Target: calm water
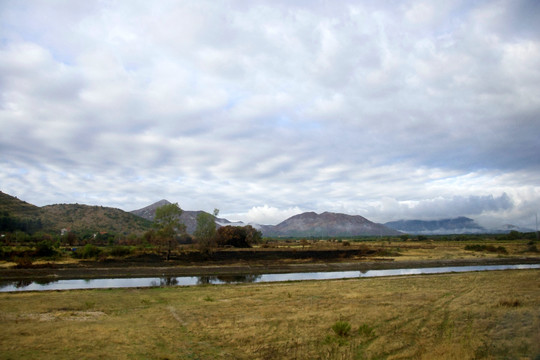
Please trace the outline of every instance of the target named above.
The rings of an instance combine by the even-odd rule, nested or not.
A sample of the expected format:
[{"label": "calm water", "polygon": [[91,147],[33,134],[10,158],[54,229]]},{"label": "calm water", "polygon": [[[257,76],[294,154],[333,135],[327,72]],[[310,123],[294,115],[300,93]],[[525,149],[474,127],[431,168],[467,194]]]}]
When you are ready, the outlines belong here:
[{"label": "calm water", "polygon": [[361,271],[321,272],[248,275],[195,276],[171,277],[120,278],[99,279],[37,280],[0,281],[0,292],[23,291],[62,290],[104,288],[148,287],[167,286],[190,286],[206,284],[262,283],[271,282],[340,279],[370,277],[399,276],[404,275],[429,274],[459,272],[504,270],[513,269],[540,269],[540,264],[526,265],[497,265],[475,266],[445,267],[402,269],[373,270]]}]

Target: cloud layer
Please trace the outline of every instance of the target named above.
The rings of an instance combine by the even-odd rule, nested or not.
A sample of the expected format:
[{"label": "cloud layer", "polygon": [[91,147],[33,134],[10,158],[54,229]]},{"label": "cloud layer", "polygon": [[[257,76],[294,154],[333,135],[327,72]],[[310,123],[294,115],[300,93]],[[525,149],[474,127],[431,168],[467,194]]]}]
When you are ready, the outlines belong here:
[{"label": "cloud layer", "polygon": [[0,5],[0,165],[1,190],[38,205],[62,202],[101,204],[133,210],[165,197],[187,209],[221,209],[221,213],[247,221],[276,223],[297,211],[336,211],[362,215],[377,221],[466,215],[493,222],[504,221],[533,227],[540,193],[540,98],[540,27],[534,18],[540,8],[536,1],[461,1],[363,2],[161,1],[77,2],[3,1]]}]

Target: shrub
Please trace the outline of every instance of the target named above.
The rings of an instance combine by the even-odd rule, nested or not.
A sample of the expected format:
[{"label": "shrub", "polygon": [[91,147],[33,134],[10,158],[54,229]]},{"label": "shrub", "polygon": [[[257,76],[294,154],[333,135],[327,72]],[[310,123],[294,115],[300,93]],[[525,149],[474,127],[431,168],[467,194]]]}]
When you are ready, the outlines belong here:
[{"label": "shrub", "polygon": [[479,252],[480,251],[494,252],[495,253],[507,254],[508,252],[505,247],[500,246],[496,247],[492,245],[483,245],[476,244],[472,245],[466,245],[464,249],[466,250],[475,251]]},{"label": "shrub", "polygon": [[115,246],[111,248],[109,252],[111,256],[118,256],[116,257],[126,256],[131,254],[131,248],[126,246]]},{"label": "shrub", "polygon": [[35,255],[39,257],[48,257],[53,256],[56,252],[51,242],[46,240],[43,240],[37,244],[36,249]]},{"label": "shrub", "polygon": [[82,248],[80,248],[73,252],[73,257],[82,259],[97,258],[102,252],[103,251],[96,246],[91,244],[87,244]]},{"label": "shrub", "polygon": [[375,335],[374,333],[374,329],[370,326],[367,324],[363,324],[359,327],[358,332],[358,334],[361,336],[369,338],[373,337]]},{"label": "shrub", "polygon": [[15,256],[14,261],[16,264],[16,268],[28,268],[32,267],[32,259],[26,254],[22,257],[16,257]]},{"label": "shrub", "polygon": [[345,337],[349,335],[351,330],[351,325],[349,322],[340,320],[341,321],[338,321],[332,325],[332,329],[336,335],[337,335],[341,337]]}]

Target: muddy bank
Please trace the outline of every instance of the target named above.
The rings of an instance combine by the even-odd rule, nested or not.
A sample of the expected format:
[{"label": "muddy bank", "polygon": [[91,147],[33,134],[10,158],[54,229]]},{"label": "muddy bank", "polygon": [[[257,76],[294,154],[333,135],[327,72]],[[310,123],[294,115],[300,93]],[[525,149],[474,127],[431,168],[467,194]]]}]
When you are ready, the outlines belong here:
[{"label": "muddy bank", "polygon": [[224,264],[214,263],[206,264],[179,265],[172,262],[165,262],[147,263],[143,266],[137,266],[132,263],[119,266],[117,262],[113,265],[101,262],[92,262],[59,266],[24,269],[0,269],[0,278],[5,280],[31,278],[35,279],[41,278],[69,279],[135,277],[165,277],[188,276],[224,275],[307,272],[338,271],[361,271],[406,268],[442,267],[457,266],[488,265],[523,264],[540,264],[540,258],[517,257],[515,258],[466,259],[404,261],[394,262],[393,259],[373,258],[362,260],[337,262],[295,263],[288,263],[284,262],[274,263],[269,262]]}]

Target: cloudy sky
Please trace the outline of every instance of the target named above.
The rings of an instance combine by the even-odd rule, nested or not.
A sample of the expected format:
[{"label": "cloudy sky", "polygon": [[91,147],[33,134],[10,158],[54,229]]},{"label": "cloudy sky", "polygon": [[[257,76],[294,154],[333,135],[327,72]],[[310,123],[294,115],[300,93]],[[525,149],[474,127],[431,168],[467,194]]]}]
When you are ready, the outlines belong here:
[{"label": "cloudy sky", "polygon": [[469,216],[484,225],[513,224],[535,228],[535,213],[540,211],[540,32],[539,1],[278,1],[54,1],[0,0],[0,190],[33,204],[80,203],[134,210],[164,198],[188,210],[219,210],[228,219],[274,224],[302,211],[330,211],[361,215],[377,222]]}]

